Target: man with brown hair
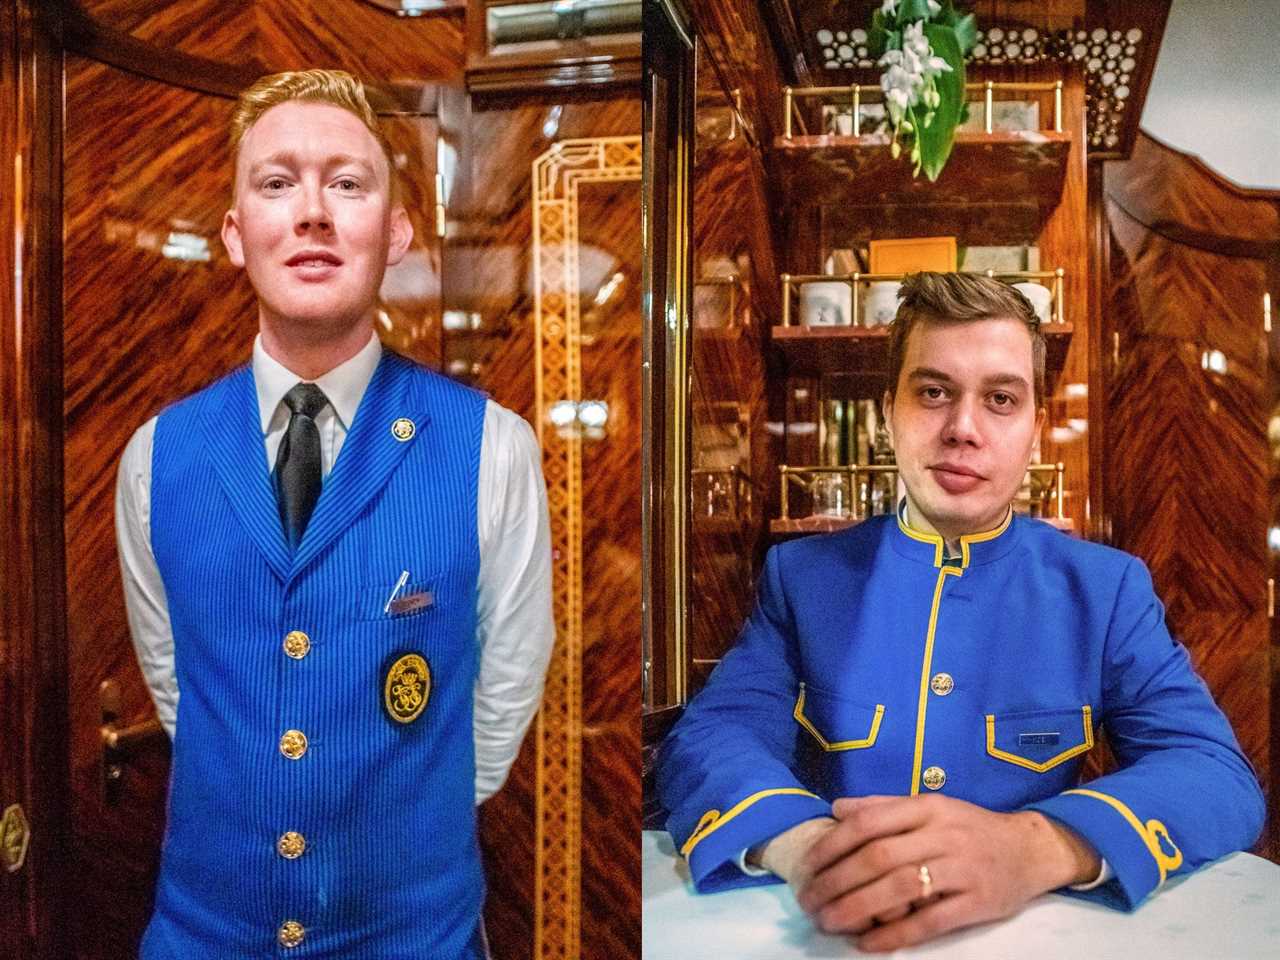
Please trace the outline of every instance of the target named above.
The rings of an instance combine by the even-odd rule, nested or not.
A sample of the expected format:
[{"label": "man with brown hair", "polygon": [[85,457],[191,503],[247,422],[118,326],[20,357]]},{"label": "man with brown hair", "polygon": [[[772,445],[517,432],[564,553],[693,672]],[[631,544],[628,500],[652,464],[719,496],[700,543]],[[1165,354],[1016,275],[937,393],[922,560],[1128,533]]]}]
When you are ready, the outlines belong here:
[{"label": "man with brown hair", "polygon": [[394,159],[358,80],[340,71],[312,70],[265,77],[242,95],[232,125],[236,189],[221,232],[231,262],[245,269],[258,297],[258,334],[249,364],[167,409],[137,430],[122,458],[117,486],[117,530],[132,638],[161,720],[174,739],[169,814],[155,905],[141,948],[143,960],[274,956],[283,951],[328,958],[472,960],[485,955],[480,915],[484,894],[474,806],[500,788],[538,704],[554,634],[551,612],[549,524],[538,446],[528,423],[483,396],[381,348],[372,325],[384,270],[404,257],[413,235],[407,213],[396,197]]},{"label": "man with brown hair", "polygon": [[[822,930],[859,934],[859,948],[878,952],[918,943],[957,928],[1010,915],[1035,896],[1055,889],[1131,910],[1172,875],[1252,844],[1261,828],[1265,805],[1253,771],[1182,647],[1171,639],[1145,566],[1120,551],[1076,539],[1010,510],[1043,423],[1044,343],[1031,305],[1013,288],[982,276],[921,273],[906,279],[891,341],[891,377],[882,403],[906,496],[897,511],[840,533],[784,543],[768,552],[751,620],[663,745],[658,783],[673,835],[701,892],[784,879]],[[1104,728],[1120,768],[1081,787],[1078,773],[1099,727]]]}]

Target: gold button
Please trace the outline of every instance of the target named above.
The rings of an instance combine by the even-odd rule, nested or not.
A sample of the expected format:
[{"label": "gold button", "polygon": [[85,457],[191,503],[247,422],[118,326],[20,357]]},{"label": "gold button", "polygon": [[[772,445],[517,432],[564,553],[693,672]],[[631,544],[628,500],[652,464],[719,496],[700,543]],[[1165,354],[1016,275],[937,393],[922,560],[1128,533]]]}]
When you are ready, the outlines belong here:
[{"label": "gold button", "polygon": [[306,846],[305,838],[299,833],[295,831],[288,831],[277,840],[277,849],[280,856],[286,859],[296,859],[304,853]]},{"label": "gold button", "polygon": [[303,926],[295,920],[288,920],[281,924],[278,933],[278,941],[281,946],[287,948],[292,948],[301,944],[304,938],[305,932]]},{"label": "gold button", "polygon": [[289,632],[284,639],[283,648],[288,656],[295,659],[301,659],[307,655],[310,649],[311,643],[307,634],[301,631],[295,630]]},{"label": "gold button", "polygon": [[306,736],[300,731],[291,729],[285,732],[280,739],[280,751],[286,757],[292,760],[297,760],[306,752],[308,744]]},{"label": "gold button", "polygon": [[935,766],[931,766],[924,771],[923,776],[923,782],[926,787],[931,790],[938,790],[943,786],[946,780],[946,776],[945,772],[942,768]]},{"label": "gold button", "polygon": [[945,696],[951,692],[954,687],[954,682],[952,677],[943,671],[934,675],[931,680],[930,685],[933,692],[939,696]]}]

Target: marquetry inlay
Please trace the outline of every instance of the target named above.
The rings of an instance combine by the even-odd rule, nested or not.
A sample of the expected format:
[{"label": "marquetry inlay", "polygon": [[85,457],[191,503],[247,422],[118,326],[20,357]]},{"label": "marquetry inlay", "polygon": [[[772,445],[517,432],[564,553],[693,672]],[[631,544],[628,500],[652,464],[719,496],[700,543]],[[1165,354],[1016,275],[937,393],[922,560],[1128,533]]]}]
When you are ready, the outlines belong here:
[{"label": "marquetry inlay", "polygon": [[537,361],[536,426],[543,453],[553,545],[553,603],[557,635],[536,727],[536,770],[535,960],[579,960],[581,926],[581,768],[583,624],[581,439],[545,428],[548,407],[558,400],[582,401],[579,282],[579,188],[580,184],[641,179],[641,137],[632,136],[560,140],[532,164]]}]

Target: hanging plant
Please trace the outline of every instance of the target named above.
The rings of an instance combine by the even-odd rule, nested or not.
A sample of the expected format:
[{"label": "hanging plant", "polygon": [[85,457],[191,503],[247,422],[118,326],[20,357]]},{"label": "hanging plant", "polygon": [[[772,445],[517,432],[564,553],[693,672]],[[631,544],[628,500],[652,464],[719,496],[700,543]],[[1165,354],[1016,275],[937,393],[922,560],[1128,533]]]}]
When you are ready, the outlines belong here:
[{"label": "hanging plant", "polygon": [[951,0],[886,0],[873,15],[867,45],[883,71],[880,82],[893,135],[890,148],[896,159],[907,146],[915,177],[923,171],[930,181],[935,181],[944,167],[951,152],[956,128],[966,115],[964,58],[977,40],[974,14],[959,15]]}]

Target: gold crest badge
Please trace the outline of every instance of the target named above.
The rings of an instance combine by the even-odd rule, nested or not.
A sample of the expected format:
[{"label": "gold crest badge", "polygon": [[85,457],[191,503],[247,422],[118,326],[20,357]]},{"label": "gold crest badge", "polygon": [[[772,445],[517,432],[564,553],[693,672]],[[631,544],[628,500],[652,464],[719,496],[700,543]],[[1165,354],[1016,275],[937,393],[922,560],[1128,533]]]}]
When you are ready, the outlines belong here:
[{"label": "gold crest badge", "polygon": [[399,418],[392,423],[391,431],[396,440],[403,442],[410,440],[414,435],[416,427],[413,421],[406,418]]},{"label": "gold crest badge", "polygon": [[419,654],[411,653],[398,658],[388,670],[384,684],[384,705],[392,719],[404,725],[417,719],[426,707],[431,691],[431,673],[426,660]]}]

